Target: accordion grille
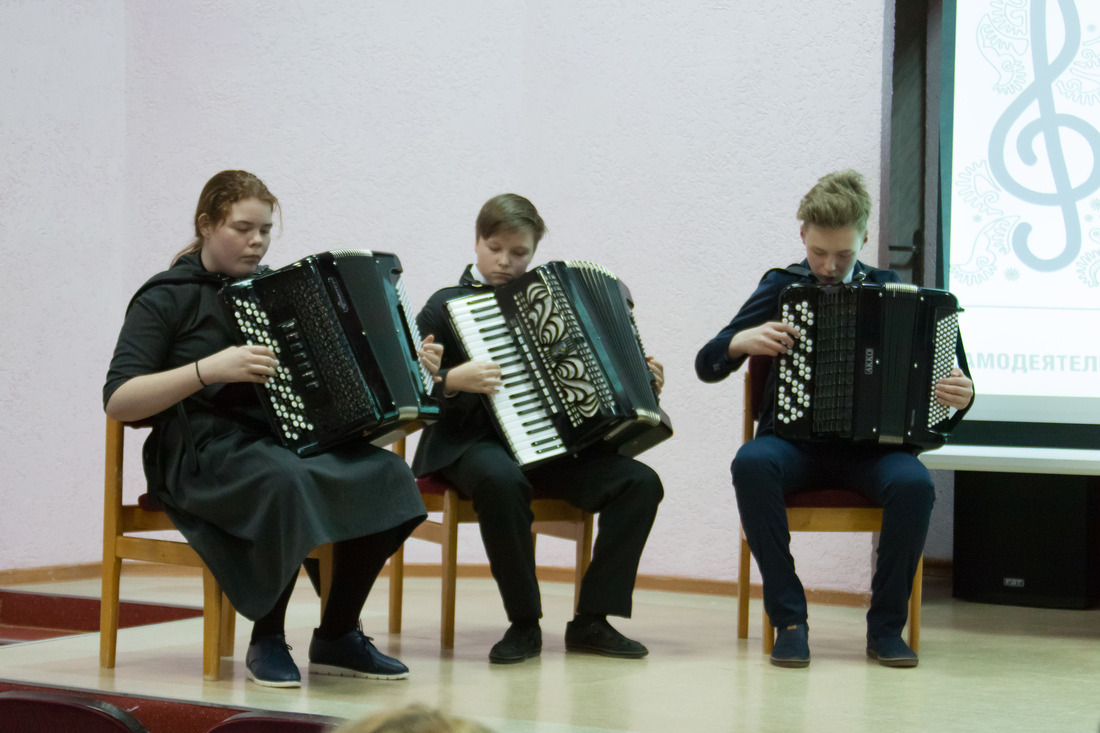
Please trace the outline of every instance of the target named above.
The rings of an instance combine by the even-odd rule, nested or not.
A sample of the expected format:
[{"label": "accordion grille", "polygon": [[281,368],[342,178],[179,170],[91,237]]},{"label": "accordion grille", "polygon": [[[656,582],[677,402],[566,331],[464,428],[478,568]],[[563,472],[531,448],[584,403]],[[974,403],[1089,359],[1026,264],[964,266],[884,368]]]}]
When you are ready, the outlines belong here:
[{"label": "accordion grille", "polygon": [[949,407],[938,402],[935,396],[935,382],[940,379],[949,376],[955,361],[955,348],[958,332],[958,313],[951,313],[950,315],[939,320],[936,325],[933,359],[931,374],[931,382],[928,386],[929,392],[927,427],[931,428],[949,417],[950,411]]}]

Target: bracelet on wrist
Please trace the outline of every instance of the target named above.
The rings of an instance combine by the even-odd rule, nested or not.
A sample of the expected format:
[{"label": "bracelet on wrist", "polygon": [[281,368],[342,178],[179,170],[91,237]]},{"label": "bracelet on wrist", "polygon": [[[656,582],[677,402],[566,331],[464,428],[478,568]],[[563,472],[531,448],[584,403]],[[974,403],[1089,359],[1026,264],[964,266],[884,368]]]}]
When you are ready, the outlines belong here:
[{"label": "bracelet on wrist", "polygon": [[209,386],[203,379],[199,370],[199,364],[198,360],[194,362],[195,370],[196,375],[200,383],[204,388]]}]

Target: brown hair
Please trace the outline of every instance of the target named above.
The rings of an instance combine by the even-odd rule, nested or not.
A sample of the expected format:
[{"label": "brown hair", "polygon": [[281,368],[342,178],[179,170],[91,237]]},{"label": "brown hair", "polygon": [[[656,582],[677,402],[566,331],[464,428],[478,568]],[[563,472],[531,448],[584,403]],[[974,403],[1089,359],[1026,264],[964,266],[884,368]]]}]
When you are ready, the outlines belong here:
[{"label": "brown hair", "polygon": [[506,233],[518,230],[526,230],[532,233],[535,248],[548,229],[533,204],[527,199],[516,194],[504,193],[489,199],[482,207],[477,217],[475,229],[478,240],[488,239],[498,233]]},{"label": "brown hair", "polygon": [[201,222],[204,218],[215,225],[220,225],[229,216],[232,205],[244,199],[254,198],[271,205],[272,209],[281,211],[277,199],[257,176],[242,170],[224,170],[214,175],[204,186],[198,201],[194,218],[195,239],[173,258],[173,263],[184,255],[202,251],[203,237],[201,230]]},{"label": "brown hair", "polygon": [[846,227],[852,227],[859,235],[866,232],[871,209],[871,198],[865,187],[863,176],[854,170],[849,169],[830,173],[820,178],[814,187],[802,198],[796,217],[804,223],[832,229]]},{"label": "brown hair", "polygon": [[379,712],[362,719],[348,723],[338,728],[336,733],[492,733],[489,729],[476,722],[451,716],[420,705],[413,704],[401,709]]}]

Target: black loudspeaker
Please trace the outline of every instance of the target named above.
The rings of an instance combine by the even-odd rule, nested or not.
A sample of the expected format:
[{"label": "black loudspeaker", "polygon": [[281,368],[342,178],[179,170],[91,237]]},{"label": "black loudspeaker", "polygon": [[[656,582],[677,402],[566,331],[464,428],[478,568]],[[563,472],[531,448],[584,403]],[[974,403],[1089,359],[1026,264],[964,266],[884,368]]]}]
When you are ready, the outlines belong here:
[{"label": "black loudspeaker", "polygon": [[960,471],[956,473],[954,502],[953,595],[961,599],[988,603],[1055,608],[1087,608],[1100,596],[1100,477]]}]

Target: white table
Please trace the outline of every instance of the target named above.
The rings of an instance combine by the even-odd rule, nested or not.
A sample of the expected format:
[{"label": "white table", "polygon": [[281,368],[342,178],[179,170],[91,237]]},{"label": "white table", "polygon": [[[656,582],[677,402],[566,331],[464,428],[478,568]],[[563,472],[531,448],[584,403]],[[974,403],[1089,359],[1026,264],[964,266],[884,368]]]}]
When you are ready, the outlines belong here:
[{"label": "white table", "polygon": [[1100,450],[1018,447],[992,446],[948,445],[936,450],[919,454],[920,461],[929,469],[940,470],[982,471],[1100,476]]}]

